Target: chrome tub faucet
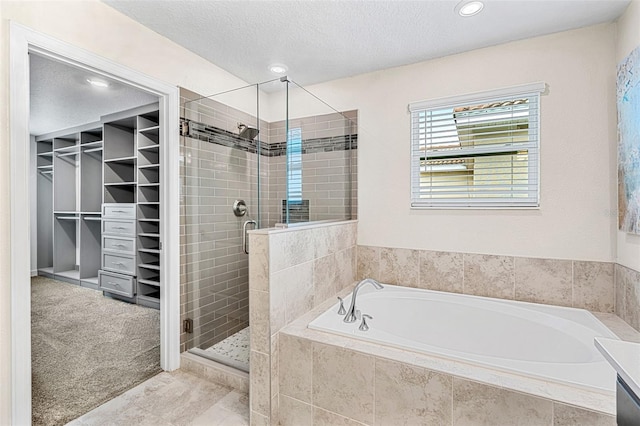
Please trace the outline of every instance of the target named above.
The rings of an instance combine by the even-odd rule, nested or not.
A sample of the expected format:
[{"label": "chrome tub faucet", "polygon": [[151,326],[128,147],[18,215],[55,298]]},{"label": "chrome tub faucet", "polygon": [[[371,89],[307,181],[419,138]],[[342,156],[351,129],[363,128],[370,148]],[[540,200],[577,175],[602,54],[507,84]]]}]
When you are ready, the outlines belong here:
[{"label": "chrome tub faucet", "polygon": [[368,283],[374,286],[378,290],[384,289],[382,285],[376,281],[370,278],[366,278],[358,283],[353,290],[351,300],[351,304],[343,320],[345,322],[350,323],[355,322],[357,318],[356,299],[357,294],[360,288]]}]

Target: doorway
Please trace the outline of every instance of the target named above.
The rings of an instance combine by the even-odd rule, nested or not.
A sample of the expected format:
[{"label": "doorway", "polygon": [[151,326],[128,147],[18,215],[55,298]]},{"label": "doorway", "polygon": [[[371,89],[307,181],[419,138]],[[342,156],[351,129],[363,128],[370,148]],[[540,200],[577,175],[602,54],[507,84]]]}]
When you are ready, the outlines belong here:
[{"label": "doorway", "polygon": [[178,242],[179,238],[178,127],[178,89],[94,54],[36,32],[12,22],[10,32],[10,100],[11,204],[11,288],[12,380],[11,384],[12,404],[12,423],[17,424],[29,424],[31,420],[31,341],[30,319],[31,305],[30,286],[30,254],[29,123],[29,53],[33,53],[92,72],[134,87],[158,97],[159,105],[161,154],[159,160],[163,170],[161,195],[165,201],[159,213],[163,218],[160,233],[164,239],[159,255],[165,280],[164,295],[160,303],[160,361],[162,369],[170,371],[179,368],[179,271]]}]

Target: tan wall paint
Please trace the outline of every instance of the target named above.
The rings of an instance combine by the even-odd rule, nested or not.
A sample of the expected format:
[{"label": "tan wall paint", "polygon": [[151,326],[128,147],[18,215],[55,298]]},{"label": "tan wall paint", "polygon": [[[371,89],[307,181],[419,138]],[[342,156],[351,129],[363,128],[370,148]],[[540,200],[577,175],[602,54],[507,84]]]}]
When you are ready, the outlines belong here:
[{"label": "tan wall paint", "polygon": [[[429,61],[312,86],[308,89],[339,110],[359,109],[358,179],[359,213],[358,244],[364,245],[549,258],[612,261],[615,253],[616,148],[615,69],[615,24],[606,24],[505,44]],[[537,210],[410,210],[410,153],[408,104],[412,102],[536,82],[546,82],[550,90],[541,99],[541,208]],[[291,103],[302,102],[290,94]]]}]

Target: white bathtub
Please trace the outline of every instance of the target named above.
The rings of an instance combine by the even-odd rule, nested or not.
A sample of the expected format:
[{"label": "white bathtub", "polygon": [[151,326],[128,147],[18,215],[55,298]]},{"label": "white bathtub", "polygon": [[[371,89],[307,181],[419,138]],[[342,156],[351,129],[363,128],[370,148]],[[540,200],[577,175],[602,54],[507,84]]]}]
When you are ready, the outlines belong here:
[{"label": "white bathtub", "polygon": [[[610,330],[586,310],[432,291],[387,285],[380,291],[368,285],[359,290],[356,305],[360,311],[373,317],[368,323],[370,328],[367,332],[359,331],[359,320],[354,323],[343,323],[343,315],[337,315],[338,303],[308,324],[310,328],[433,355],[440,356],[531,377],[608,392],[615,390],[615,372],[594,346],[594,337],[617,338]],[[345,299],[345,309],[349,308],[351,296]]]}]

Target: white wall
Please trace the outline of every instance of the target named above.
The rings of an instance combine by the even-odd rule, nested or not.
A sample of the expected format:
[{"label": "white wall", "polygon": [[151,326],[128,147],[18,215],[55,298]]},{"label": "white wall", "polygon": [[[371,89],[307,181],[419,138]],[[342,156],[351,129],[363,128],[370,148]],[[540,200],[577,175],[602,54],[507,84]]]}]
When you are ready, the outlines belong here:
[{"label": "white wall", "polygon": [[9,82],[9,20],[13,20],[30,28],[77,46],[168,83],[189,88],[200,93],[210,94],[246,85],[243,81],[119,13],[99,1],[90,0],[78,2],[44,1],[25,2],[0,1],[0,100],[0,157],[0,425],[10,424],[11,414],[11,396],[10,279],[10,266],[9,187],[10,183],[9,168],[9,114],[8,110]]},{"label": "white wall", "polygon": [[[636,47],[640,44],[640,2],[634,0],[630,5],[623,16],[619,19],[617,27],[617,38],[615,64],[616,66]],[[623,265],[636,270],[640,270],[640,236],[617,231],[617,262]]]},{"label": "white wall", "polygon": [[[366,245],[538,257],[602,261],[613,261],[615,251],[615,184],[616,180],[615,71],[614,62],[615,24],[597,26],[511,43],[411,65],[358,76],[309,87],[311,91],[339,110],[359,109],[358,166],[359,221],[358,244]],[[410,152],[408,103],[415,101],[474,92],[543,80],[548,86],[548,93],[541,98],[541,209],[535,210],[410,210]]]},{"label": "white wall", "polygon": [[30,142],[31,151],[30,152],[30,199],[30,228],[32,231],[30,238],[31,249],[30,253],[31,259],[31,275],[33,276],[37,275],[37,196],[37,149],[35,140],[35,136],[32,136]]}]

